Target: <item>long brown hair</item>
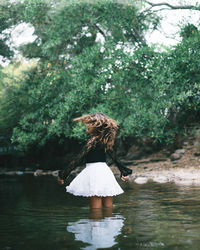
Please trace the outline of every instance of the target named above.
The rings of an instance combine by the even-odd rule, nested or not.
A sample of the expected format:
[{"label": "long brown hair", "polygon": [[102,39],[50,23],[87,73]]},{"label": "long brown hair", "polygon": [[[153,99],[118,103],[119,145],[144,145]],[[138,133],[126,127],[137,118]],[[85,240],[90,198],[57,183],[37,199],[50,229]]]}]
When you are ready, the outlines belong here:
[{"label": "long brown hair", "polygon": [[76,122],[80,122],[83,124],[87,124],[87,133],[91,136],[88,140],[87,145],[87,151],[91,149],[93,147],[99,142],[104,146],[105,151],[110,150],[108,149],[112,150],[117,133],[119,129],[119,126],[116,121],[112,119],[106,115],[102,113],[94,113],[92,114],[84,115],[80,117],[74,119],[72,120]]}]

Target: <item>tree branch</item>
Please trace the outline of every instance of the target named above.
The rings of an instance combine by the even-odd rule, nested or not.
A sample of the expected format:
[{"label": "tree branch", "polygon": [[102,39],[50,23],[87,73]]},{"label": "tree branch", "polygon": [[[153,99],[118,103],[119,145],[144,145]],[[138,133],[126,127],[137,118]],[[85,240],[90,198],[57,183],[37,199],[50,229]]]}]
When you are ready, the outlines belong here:
[{"label": "tree branch", "polygon": [[147,46],[147,43],[145,38],[135,27],[131,28],[133,29],[135,36],[136,41],[139,41],[143,46]]},{"label": "tree branch", "polygon": [[93,24],[93,25],[104,37],[105,39],[106,37],[106,36],[104,32],[102,32],[104,31],[100,29],[97,24]]},{"label": "tree branch", "polygon": [[176,5],[178,6],[172,5],[170,4],[165,2],[157,3],[152,3],[148,1],[144,1],[148,4],[151,5],[151,8],[161,6],[166,6],[173,10],[181,9],[184,10],[195,10],[200,11],[200,4],[199,6],[189,5]]}]

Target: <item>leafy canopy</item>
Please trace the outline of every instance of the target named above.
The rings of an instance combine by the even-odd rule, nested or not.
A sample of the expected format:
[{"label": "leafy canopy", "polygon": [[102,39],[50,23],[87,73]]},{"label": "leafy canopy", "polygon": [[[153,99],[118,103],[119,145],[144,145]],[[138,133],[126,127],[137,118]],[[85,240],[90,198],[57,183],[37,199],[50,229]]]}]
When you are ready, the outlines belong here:
[{"label": "leafy canopy", "polygon": [[[92,4],[87,1],[59,1],[25,0],[23,6],[20,18],[34,27],[37,38],[34,42],[20,47],[20,50],[26,58],[37,58],[38,62],[34,68],[25,71],[13,97],[10,93],[6,98],[10,100],[14,98],[16,102],[13,106],[18,107],[21,112],[16,112],[15,125],[9,127],[14,130],[12,140],[18,143],[21,148],[26,149],[34,145],[43,145],[53,138],[62,141],[66,138],[74,138],[85,139],[84,128],[77,124],[72,124],[72,119],[85,113],[98,112],[105,113],[118,121],[122,127],[120,135],[124,138],[131,137],[147,138],[164,143],[173,142],[176,134],[184,130],[184,124],[196,118],[200,109],[199,102],[200,85],[199,76],[199,29],[184,37],[181,43],[166,52],[157,52],[155,48],[148,46],[144,38],[145,32],[152,28],[156,29],[159,19],[153,12],[143,12],[134,5],[122,4],[115,1],[96,1]],[[5,114],[7,108],[2,108]],[[98,41],[100,36],[103,42]]]}]

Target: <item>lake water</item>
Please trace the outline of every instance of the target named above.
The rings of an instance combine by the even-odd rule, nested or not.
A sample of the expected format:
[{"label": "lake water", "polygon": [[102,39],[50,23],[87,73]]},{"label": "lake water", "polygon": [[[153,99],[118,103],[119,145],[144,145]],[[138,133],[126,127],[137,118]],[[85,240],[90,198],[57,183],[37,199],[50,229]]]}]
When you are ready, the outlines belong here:
[{"label": "lake water", "polygon": [[13,176],[1,176],[0,181],[0,249],[3,250],[62,250],[85,249],[118,249],[122,250],[135,249],[189,249],[193,250],[200,249],[200,187],[190,186],[192,187],[177,186],[174,184],[163,184],[149,183],[141,185],[130,183],[123,183],[119,181],[125,193],[114,198],[114,207],[113,211],[106,209],[94,211],[90,211],[87,202],[87,198],[75,197],[69,194],[65,193],[65,187],[58,185],[53,177]]}]

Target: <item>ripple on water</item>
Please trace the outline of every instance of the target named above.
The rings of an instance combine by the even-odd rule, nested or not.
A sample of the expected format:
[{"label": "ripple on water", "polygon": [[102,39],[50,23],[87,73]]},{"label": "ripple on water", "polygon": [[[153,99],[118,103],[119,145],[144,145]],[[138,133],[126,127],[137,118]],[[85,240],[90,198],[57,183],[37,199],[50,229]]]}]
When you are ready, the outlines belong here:
[{"label": "ripple on water", "polygon": [[56,186],[54,180],[36,179],[29,179],[29,181],[15,178],[15,182],[10,180],[6,186],[6,180],[0,184],[0,189],[1,193],[0,200],[1,204],[0,211],[0,249],[27,249],[31,250],[40,249],[96,249],[95,246],[102,247],[103,241],[101,237],[106,238],[107,246],[113,245],[113,249],[189,249],[198,249],[199,245],[200,225],[200,188],[194,186],[188,187],[183,187],[170,183],[162,184],[150,182],[140,185],[132,183],[122,183],[125,193],[114,198],[115,203],[113,213],[109,214],[104,211],[95,216],[91,214],[87,205],[87,199],[75,197],[66,194],[64,190]]}]

